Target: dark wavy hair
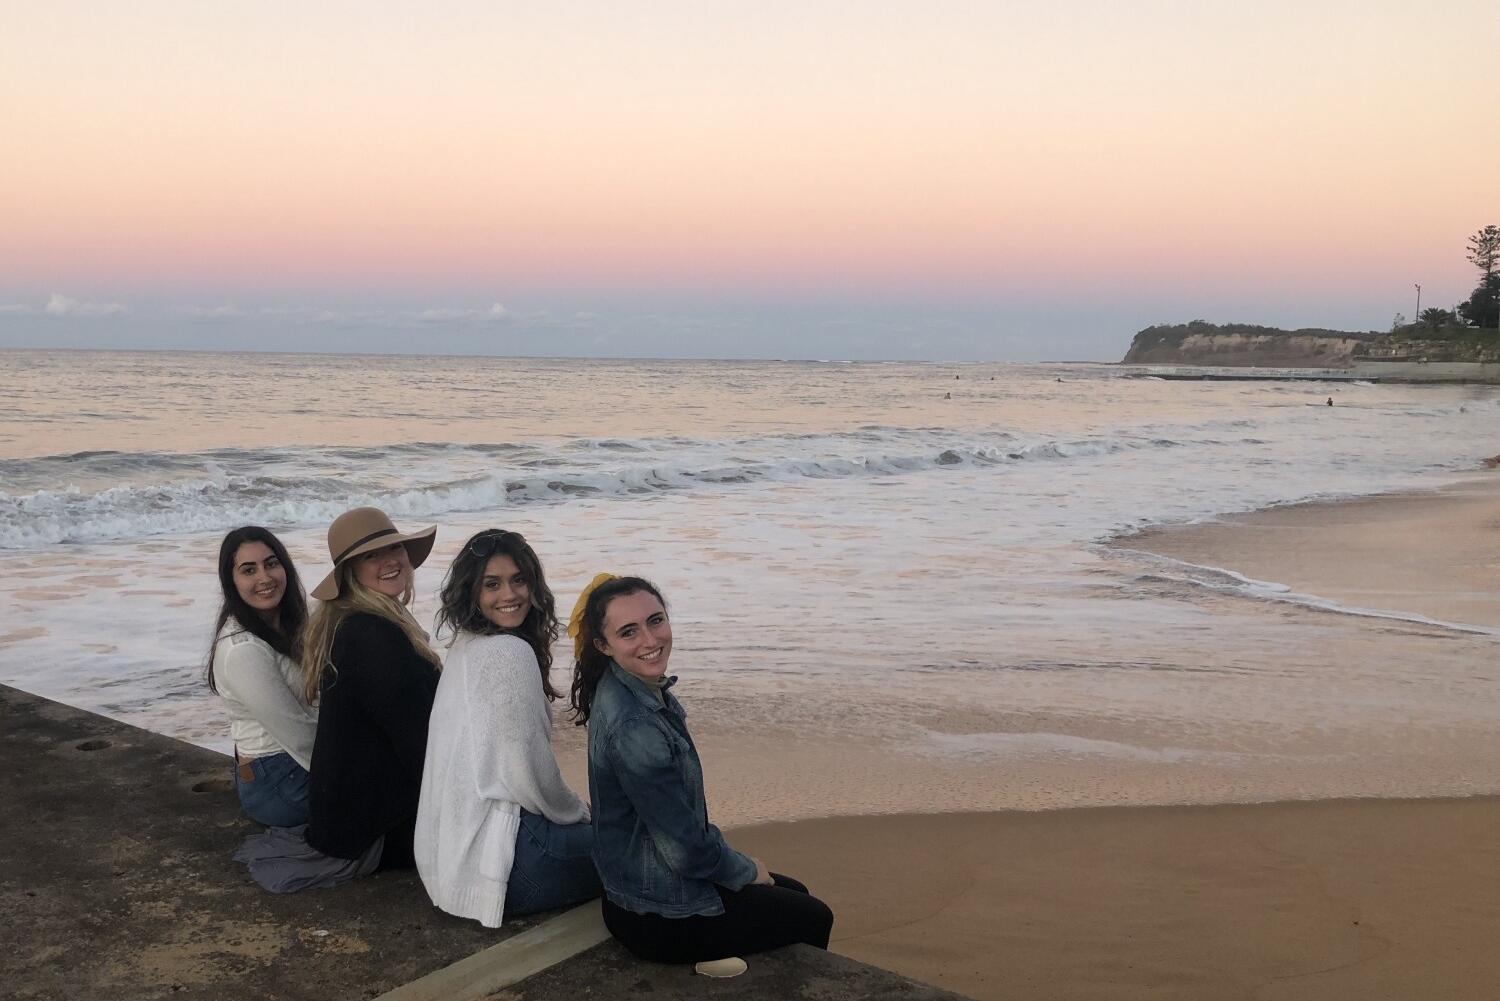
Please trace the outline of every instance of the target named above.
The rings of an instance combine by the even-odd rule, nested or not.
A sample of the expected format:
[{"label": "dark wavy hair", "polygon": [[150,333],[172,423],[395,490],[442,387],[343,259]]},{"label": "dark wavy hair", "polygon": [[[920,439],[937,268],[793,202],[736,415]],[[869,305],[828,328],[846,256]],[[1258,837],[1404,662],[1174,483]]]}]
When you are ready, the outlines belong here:
[{"label": "dark wavy hair", "polygon": [[[440,606],[435,618],[435,635],[447,630],[452,633],[449,642],[461,632],[488,635],[512,633],[525,640],[534,652],[539,665],[543,689],[549,701],[562,697],[552,684],[549,673],[553,662],[552,646],[558,635],[554,596],[546,582],[541,562],[523,536],[516,532],[498,529],[488,529],[471,537],[459,551],[447,573],[440,592]],[[529,586],[530,607],[520,627],[514,630],[502,629],[485,617],[478,603],[485,569],[494,555],[510,556]]]},{"label": "dark wavy hair", "polygon": [[570,693],[570,703],[573,720],[577,726],[586,724],[590,714],[593,697],[598,685],[610,663],[610,657],[600,650],[596,641],[602,638],[604,619],[609,605],[614,599],[641,592],[651,593],[666,609],[666,600],[656,586],[644,578],[627,576],[609,580],[597,587],[588,597],[581,622],[579,642],[581,652],[577,655]]},{"label": "dark wavy hair", "polygon": [[[213,630],[213,637],[205,667],[205,676],[210,689],[217,692],[214,674],[214,646],[223,627],[231,618],[244,630],[269,644],[274,650],[294,660],[299,659],[302,633],[308,615],[306,597],[294,565],[284,545],[271,531],[259,526],[243,526],[231,530],[222,540],[218,556],[217,571],[222,593],[222,603]],[[235,557],[240,546],[252,542],[264,543],[286,571],[286,586],[278,608],[275,627],[271,625],[241,597],[234,579]]]}]

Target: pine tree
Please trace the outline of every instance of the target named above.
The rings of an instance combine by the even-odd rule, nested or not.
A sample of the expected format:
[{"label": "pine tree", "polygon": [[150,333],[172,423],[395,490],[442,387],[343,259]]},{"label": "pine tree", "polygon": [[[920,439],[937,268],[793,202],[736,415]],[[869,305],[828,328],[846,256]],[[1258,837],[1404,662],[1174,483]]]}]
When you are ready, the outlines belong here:
[{"label": "pine tree", "polygon": [[1480,270],[1481,276],[1480,281],[1468,300],[1458,306],[1458,311],[1468,323],[1481,327],[1500,327],[1500,272],[1496,269],[1500,261],[1500,227],[1488,224],[1469,238],[1466,258]]}]

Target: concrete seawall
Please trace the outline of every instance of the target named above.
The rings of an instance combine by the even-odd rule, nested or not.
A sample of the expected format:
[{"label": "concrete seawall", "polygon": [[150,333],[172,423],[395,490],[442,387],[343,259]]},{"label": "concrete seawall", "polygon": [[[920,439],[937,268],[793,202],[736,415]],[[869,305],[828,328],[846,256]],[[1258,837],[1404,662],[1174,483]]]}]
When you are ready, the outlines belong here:
[{"label": "concrete seawall", "polygon": [[[372,999],[394,990],[398,997],[467,1001],[516,982],[498,967],[535,948],[506,949],[548,939],[547,917],[510,921],[495,931],[434,909],[414,873],[381,873],[332,889],[277,896],[261,891],[229,856],[244,836],[258,829],[240,815],[226,756],[0,685],[0,942],[0,996],[31,1001],[59,999]],[[619,996],[645,990],[657,997],[949,999],[957,996],[836,956],[801,947],[752,958],[750,973],[732,981],[706,981],[684,968],[640,964],[599,933],[597,918],[580,908],[565,931],[573,951],[545,943],[557,959],[589,951],[509,988],[504,996],[530,999]]]}]

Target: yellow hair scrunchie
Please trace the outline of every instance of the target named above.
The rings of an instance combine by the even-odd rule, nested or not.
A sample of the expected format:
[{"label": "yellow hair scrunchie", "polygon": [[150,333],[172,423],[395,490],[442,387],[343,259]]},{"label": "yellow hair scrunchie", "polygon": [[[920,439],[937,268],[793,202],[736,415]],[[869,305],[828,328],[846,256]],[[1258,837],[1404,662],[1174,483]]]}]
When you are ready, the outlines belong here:
[{"label": "yellow hair scrunchie", "polygon": [[581,659],[584,643],[582,635],[582,627],[584,614],[589,597],[597,587],[611,580],[618,579],[616,574],[605,572],[596,575],[583,590],[579,596],[570,615],[567,626],[567,634],[572,638],[575,663]]}]

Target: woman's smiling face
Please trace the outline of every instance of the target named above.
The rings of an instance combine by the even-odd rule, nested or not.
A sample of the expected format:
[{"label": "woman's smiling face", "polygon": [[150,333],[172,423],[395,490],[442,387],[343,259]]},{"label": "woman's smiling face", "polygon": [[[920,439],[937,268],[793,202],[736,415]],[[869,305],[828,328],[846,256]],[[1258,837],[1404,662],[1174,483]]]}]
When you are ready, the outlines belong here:
[{"label": "woman's smiling face", "polygon": [[356,557],[355,564],[355,579],[362,586],[395,599],[400,600],[406,593],[410,584],[412,568],[405,544],[399,543]]},{"label": "woman's smiling face", "polygon": [[643,680],[653,682],[665,675],[672,647],[672,629],[665,609],[656,596],[647,591],[635,591],[612,599],[605,611],[601,639],[596,640],[597,647],[627,672]]},{"label": "woman's smiling face", "polygon": [[496,554],[489,559],[480,581],[477,602],[480,611],[487,620],[501,629],[516,630],[523,624],[530,610],[531,587],[526,577],[522,574],[513,558],[504,554]]},{"label": "woman's smiling face", "polygon": [[286,589],[286,571],[273,551],[263,542],[251,541],[240,544],[233,557],[233,578],[241,600],[272,623]]}]

